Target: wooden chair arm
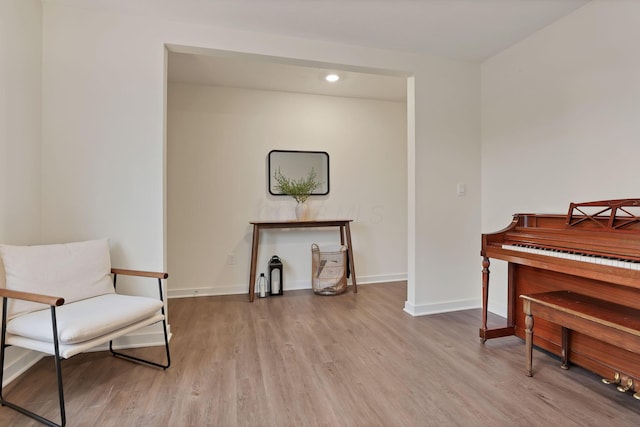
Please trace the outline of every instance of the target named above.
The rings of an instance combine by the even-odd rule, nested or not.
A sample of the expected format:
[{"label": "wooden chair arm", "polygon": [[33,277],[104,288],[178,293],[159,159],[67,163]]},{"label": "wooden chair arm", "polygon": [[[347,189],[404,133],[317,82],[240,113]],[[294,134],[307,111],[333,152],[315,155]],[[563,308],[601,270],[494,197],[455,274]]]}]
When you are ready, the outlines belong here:
[{"label": "wooden chair arm", "polygon": [[154,278],[161,279],[168,279],[168,273],[162,272],[151,272],[131,270],[126,269],[112,268],[111,271],[112,274],[117,274],[135,276]]},{"label": "wooden chair arm", "polygon": [[[61,297],[40,294],[18,291],[0,288],[0,298],[7,298],[23,300],[38,303],[45,304],[51,306],[60,306],[64,304],[65,300]],[[118,274],[136,276],[163,279],[168,278],[168,274],[161,272],[148,272],[114,268],[110,271],[114,274]]]},{"label": "wooden chair arm", "polygon": [[0,298],[9,298],[23,300],[32,302],[45,304],[51,306],[60,306],[64,304],[64,298],[60,297],[31,293],[12,290],[0,288]]}]

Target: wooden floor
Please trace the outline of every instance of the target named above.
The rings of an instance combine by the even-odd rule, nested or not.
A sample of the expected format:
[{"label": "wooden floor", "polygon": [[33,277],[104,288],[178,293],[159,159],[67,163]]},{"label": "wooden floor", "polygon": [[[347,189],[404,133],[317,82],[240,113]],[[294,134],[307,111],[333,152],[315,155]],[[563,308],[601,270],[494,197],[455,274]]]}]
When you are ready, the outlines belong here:
[{"label": "wooden floor", "polygon": [[[315,296],[309,291],[289,291],[283,296],[257,300],[252,305],[245,296],[207,297],[169,300],[169,315],[172,332],[172,367],[164,371],[116,359],[103,352],[80,355],[63,362],[68,426],[489,426],[585,426],[638,425],[640,421],[640,402],[601,383],[598,378],[578,368],[562,371],[556,358],[540,351],[534,351],[534,378],[525,377],[524,342],[514,337],[491,340],[482,346],[479,340],[480,310],[472,310],[414,318],[402,311],[406,295],[404,282],[361,286],[357,295],[350,292],[334,297]],[[52,358],[45,358],[7,388],[5,397],[58,419]],[[7,408],[0,408],[0,426],[29,426],[38,424]],[[160,356],[162,351],[155,347],[152,352]]]}]

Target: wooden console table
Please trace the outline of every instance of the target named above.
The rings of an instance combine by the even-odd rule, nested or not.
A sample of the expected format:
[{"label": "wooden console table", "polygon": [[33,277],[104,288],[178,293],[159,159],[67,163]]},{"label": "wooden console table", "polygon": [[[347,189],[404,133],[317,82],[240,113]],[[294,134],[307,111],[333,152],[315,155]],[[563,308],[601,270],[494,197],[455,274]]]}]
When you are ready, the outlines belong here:
[{"label": "wooden console table", "polygon": [[310,220],[300,221],[296,220],[282,221],[256,221],[250,222],[253,226],[253,232],[250,273],[249,294],[250,301],[253,302],[255,294],[255,287],[257,259],[260,235],[261,229],[311,228],[324,227],[339,227],[340,233],[340,243],[344,246],[346,238],[348,260],[354,292],[357,293],[357,287],[350,230],[349,223],[353,220],[337,219],[332,220]]}]

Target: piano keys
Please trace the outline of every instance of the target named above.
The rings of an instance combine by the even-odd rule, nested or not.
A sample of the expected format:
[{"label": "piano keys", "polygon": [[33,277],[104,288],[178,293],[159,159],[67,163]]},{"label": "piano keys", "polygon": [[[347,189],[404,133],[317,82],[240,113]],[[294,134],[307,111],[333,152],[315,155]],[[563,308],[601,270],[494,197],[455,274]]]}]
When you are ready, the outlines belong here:
[{"label": "piano keys", "polygon": [[634,270],[640,270],[640,262],[618,258],[598,256],[563,250],[553,250],[531,246],[519,245],[511,245],[505,244],[501,248],[509,250],[541,255],[571,260],[578,262],[584,262]]},{"label": "piano keys", "polygon": [[[640,199],[620,199],[583,203],[570,203],[568,214],[515,214],[509,226],[499,232],[482,234],[482,323],[479,333],[482,342],[504,336],[515,335],[523,339],[525,335],[525,322],[520,295],[564,290],[578,293],[613,303],[640,309]],[[640,354],[599,341],[597,337],[572,332],[569,360],[608,379],[621,372],[636,380],[640,391]],[[506,261],[508,266],[507,289],[507,323],[500,327],[488,328],[487,315],[490,286],[490,268],[492,259]],[[534,345],[557,355],[561,353],[562,334],[561,327],[541,319],[536,325]]]}]

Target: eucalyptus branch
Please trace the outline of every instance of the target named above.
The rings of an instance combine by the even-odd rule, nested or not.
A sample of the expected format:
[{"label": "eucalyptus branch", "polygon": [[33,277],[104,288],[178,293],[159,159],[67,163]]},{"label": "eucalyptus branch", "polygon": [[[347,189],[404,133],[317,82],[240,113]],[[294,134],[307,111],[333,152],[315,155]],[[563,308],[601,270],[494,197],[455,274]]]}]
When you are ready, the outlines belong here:
[{"label": "eucalyptus branch", "polygon": [[279,167],[274,174],[274,179],[276,183],[275,189],[283,194],[291,196],[299,203],[304,203],[314,190],[319,187],[320,183],[316,180],[317,175],[313,167],[306,178],[301,178],[297,180],[289,178],[282,174]]}]

